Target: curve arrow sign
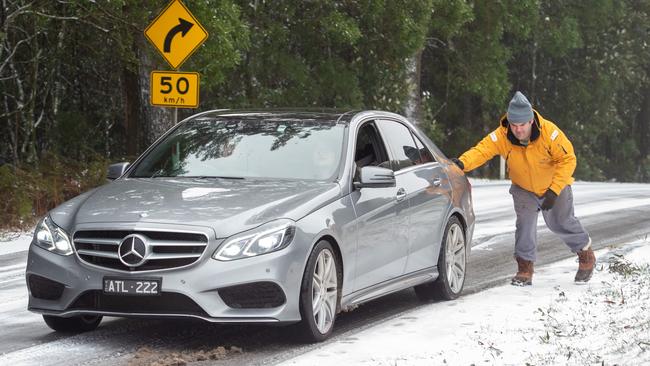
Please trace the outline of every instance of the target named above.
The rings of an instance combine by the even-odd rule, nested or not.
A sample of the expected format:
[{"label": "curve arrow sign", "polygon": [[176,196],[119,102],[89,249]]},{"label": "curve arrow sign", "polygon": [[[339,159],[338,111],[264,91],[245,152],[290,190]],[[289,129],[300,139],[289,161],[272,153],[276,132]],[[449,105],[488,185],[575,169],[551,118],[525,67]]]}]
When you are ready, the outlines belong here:
[{"label": "curve arrow sign", "polygon": [[163,52],[167,53],[171,52],[171,44],[172,40],[176,34],[180,33],[183,38],[187,33],[194,25],[194,24],[181,18],[177,18],[179,19],[179,24],[173,27],[167,34],[165,38],[164,43]]}]

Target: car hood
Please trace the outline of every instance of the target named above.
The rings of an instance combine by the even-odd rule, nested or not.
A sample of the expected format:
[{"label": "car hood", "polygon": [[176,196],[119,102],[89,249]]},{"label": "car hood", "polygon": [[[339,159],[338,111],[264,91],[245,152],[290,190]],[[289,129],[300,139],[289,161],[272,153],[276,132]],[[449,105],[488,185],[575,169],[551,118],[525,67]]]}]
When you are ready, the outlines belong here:
[{"label": "car hood", "polygon": [[121,179],[98,188],[64,204],[50,213],[53,220],[61,226],[71,226],[75,224],[98,223],[151,223],[207,226],[213,228],[218,238],[223,238],[255,227],[275,219],[286,218],[297,220],[317,209],[337,199],[341,191],[338,183],[288,180],[250,180],[153,178],[155,179]]}]

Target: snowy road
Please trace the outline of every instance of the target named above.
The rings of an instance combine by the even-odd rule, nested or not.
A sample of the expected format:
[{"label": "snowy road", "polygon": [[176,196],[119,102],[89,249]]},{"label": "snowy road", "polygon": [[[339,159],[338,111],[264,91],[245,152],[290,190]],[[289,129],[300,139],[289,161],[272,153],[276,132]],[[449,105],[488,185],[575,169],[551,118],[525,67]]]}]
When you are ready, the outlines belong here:
[{"label": "snowy road", "polygon": [[[120,319],[105,320],[97,331],[88,334],[69,336],[55,334],[46,327],[40,316],[26,311],[27,304],[24,271],[28,238],[21,238],[10,245],[24,250],[3,252],[4,243],[0,243],[0,364],[23,365],[118,364],[146,365],[157,358],[163,364],[177,353],[194,354],[184,358],[193,360],[212,359],[210,364],[274,364],[291,358],[317,347],[297,345],[284,328],[244,326],[221,326],[191,321],[155,321]],[[513,274],[512,248],[514,237],[514,215],[507,182],[473,182],[474,202],[477,220],[470,265],[470,271],[465,293],[474,293],[501,283]],[[576,183],[574,187],[576,214],[591,234],[597,249],[612,244],[645,239],[650,232],[650,184]],[[401,313],[425,306],[418,302],[413,292],[407,290],[364,305],[352,312],[343,314],[338,318],[334,337],[329,343],[352,337],[357,333],[381,322],[399,317]],[[566,247],[545,228],[540,214],[538,266],[573,256]]]}]

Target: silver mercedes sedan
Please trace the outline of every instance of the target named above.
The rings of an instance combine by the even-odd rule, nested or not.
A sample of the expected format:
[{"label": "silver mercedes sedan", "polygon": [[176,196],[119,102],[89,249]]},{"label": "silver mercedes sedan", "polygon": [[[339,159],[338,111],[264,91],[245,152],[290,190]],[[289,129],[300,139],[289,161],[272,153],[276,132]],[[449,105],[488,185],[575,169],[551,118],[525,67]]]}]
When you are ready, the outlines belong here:
[{"label": "silver mercedes sedan", "polygon": [[56,331],[78,332],[96,329],[104,316],[129,317],[186,317],[221,323],[291,323],[306,341],[322,341],[331,335],[337,314],[356,305],[412,286],[421,299],[456,299],[463,289],[474,223],[470,184],[464,175],[421,131],[399,114],[377,111],[220,111],[200,112],[176,125],[142,154],[133,164],[121,163],[109,167],[108,177],[112,182],[84,193],[52,210],[36,227],[26,270],[30,310],[42,314],[46,324]]}]

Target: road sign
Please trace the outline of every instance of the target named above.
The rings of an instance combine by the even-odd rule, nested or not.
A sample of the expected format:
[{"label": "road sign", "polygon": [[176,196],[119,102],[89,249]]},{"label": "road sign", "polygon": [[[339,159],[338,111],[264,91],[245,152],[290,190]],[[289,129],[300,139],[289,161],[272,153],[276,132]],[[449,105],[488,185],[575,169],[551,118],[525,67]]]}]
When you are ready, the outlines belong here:
[{"label": "road sign", "polygon": [[145,30],[145,35],[160,53],[173,69],[178,69],[197,48],[204,42],[208,35],[206,31],[180,0],[172,0],[167,6]]},{"label": "road sign", "polygon": [[194,72],[180,72],[158,71],[152,71],[150,81],[150,96],[152,105],[170,107],[193,108],[198,107],[199,101],[199,74]]}]

